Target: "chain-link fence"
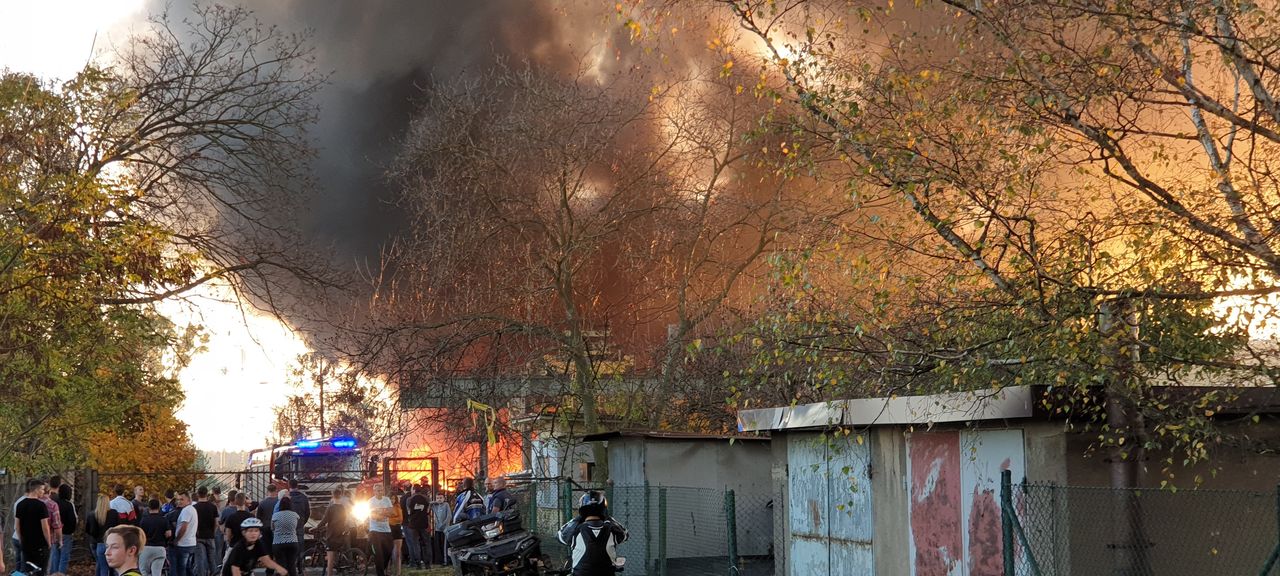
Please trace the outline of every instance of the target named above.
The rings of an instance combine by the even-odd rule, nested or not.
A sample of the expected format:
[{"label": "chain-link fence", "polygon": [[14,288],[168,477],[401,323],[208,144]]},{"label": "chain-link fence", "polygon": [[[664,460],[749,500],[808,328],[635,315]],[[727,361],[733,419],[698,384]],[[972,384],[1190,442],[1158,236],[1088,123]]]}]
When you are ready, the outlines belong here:
[{"label": "chain-link fence", "polygon": [[[77,531],[73,533],[73,546],[71,550],[70,561],[72,565],[84,564],[92,561],[93,554],[83,533],[84,520],[91,511],[93,506],[92,475],[88,470],[73,470],[60,475],[63,482],[71,486],[73,490],[72,502],[77,514]],[[15,566],[12,562],[14,551],[10,543],[10,535],[14,532],[13,514],[15,502],[25,496],[27,476],[6,475],[0,478],[0,508],[3,512],[0,516],[0,533],[4,533],[2,550],[9,567]]]},{"label": "chain-link fence", "polygon": [[[539,479],[516,483],[511,487],[521,505],[525,528],[540,537],[543,553],[550,557],[553,566],[563,566],[569,551],[557,538],[559,528],[577,513],[578,503],[585,492],[592,489],[606,493],[611,515],[628,529],[630,538],[619,547],[619,554],[627,558],[626,574],[633,576],[764,576],[773,574],[773,506],[767,494],[736,493],[724,489],[660,486],[582,486],[565,479]],[[245,491],[252,501],[265,496],[270,477],[264,472],[230,471],[111,472],[81,471],[67,476],[76,487],[75,503],[82,522],[92,511],[98,495],[113,495],[115,486],[123,487],[126,497],[132,498],[134,487],[141,486],[147,497],[165,501],[164,494],[169,489],[194,492],[198,487],[217,488],[225,496],[232,490]],[[327,484],[322,482],[307,486],[314,520],[328,501]],[[7,511],[22,491],[19,481],[0,482],[0,505]],[[92,563],[91,547],[81,528],[76,541],[75,563]],[[451,503],[451,494],[440,495]]]},{"label": "chain-link fence", "polygon": [[1209,490],[1124,489],[1029,484],[1010,486],[1006,509],[1005,547],[1006,574],[1021,576],[1113,575],[1118,576],[1220,576],[1280,574],[1280,567],[1263,572],[1277,549],[1277,524],[1280,520],[1280,495],[1276,492]]},{"label": "chain-link fence", "polygon": [[[76,470],[61,474],[64,481],[74,487],[73,502],[77,511],[78,527],[73,536],[72,565],[93,562],[92,547],[93,543],[85,532],[85,521],[93,514],[98,497],[112,498],[118,486],[126,498],[133,499],[135,487],[142,487],[146,500],[157,499],[163,504],[169,502],[164,493],[170,490],[190,492],[193,496],[200,487],[221,492],[224,504],[228,494],[233,490],[246,492],[251,501],[255,501],[266,495],[266,488],[271,479],[267,471],[209,471],[205,470],[152,472],[144,471],[114,471]],[[362,479],[363,470],[333,472],[340,481],[329,478],[308,485],[312,519],[319,519],[330,499],[332,487],[348,487]],[[12,532],[12,512],[14,503],[25,493],[25,477],[5,476],[0,479],[0,523],[0,531],[8,534]],[[3,549],[7,559],[12,560],[14,552],[5,537]]]},{"label": "chain-link fence", "polygon": [[97,493],[112,496],[115,486],[121,486],[126,490],[126,497],[132,498],[134,488],[141,485],[147,498],[156,498],[165,503],[164,493],[169,490],[195,492],[200,486],[210,490],[216,489],[225,496],[232,489],[243,491],[252,486],[261,485],[255,498],[265,494],[265,487],[270,477],[266,472],[224,471],[196,470],[198,471],[130,472],[91,472],[92,482],[96,483]]},{"label": "chain-link fence", "polygon": [[610,514],[627,528],[630,537],[617,549],[627,560],[626,573],[630,575],[675,576],[770,575],[774,573],[772,547],[773,534],[772,507],[767,499],[757,496],[739,496],[730,490],[686,487],[650,486],[621,486],[599,487],[582,486],[561,479],[529,481],[515,491],[522,505],[526,528],[539,536],[543,553],[550,557],[553,566],[562,566],[566,560],[569,549],[556,538],[559,528],[577,513],[577,505],[586,490],[600,490],[608,498]]}]

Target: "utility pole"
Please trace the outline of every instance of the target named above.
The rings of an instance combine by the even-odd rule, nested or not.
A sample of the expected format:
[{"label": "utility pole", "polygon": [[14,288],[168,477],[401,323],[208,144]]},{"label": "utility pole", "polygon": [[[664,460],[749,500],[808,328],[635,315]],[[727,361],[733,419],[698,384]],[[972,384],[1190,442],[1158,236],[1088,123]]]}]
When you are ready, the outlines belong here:
[{"label": "utility pole", "polygon": [[319,390],[319,413],[320,437],[324,438],[328,436],[327,434],[325,420],[325,408],[324,385],[325,379],[324,374],[321,374],[317,382]]}]

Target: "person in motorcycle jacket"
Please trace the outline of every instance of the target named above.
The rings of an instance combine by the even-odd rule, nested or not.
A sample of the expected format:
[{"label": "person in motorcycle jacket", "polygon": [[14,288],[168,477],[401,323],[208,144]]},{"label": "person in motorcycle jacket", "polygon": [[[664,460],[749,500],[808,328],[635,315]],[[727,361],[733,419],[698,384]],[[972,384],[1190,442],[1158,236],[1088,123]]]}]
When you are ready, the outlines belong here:
[{"label": "person in motorcycle jacket", "polygon": [[617,547],[629,537],[626,528],[608,514],[607,501],[603,494],[597,491],[591,491],[584,495],[580,502],[579,515],[561,527],[558,537],[560,541],[570,547],[570,568],[573,576],[611,576],[617,573]]}]

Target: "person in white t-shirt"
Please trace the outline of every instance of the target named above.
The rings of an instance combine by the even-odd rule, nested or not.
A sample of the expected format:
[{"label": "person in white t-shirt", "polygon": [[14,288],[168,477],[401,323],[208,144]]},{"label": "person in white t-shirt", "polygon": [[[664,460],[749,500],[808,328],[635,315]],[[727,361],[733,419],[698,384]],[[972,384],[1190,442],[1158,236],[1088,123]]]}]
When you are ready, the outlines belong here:
[{"label": "person in white t-shirt", "polygon": [[390,524],[389,520],[393,512],[394,503],[386,494],[386,487],[377,483],[374,487],[374,495],[369,501],[369,539],[375,553],[376,576],[386,576],[386,569],[391,558],[393,543]]},{"label": "person in white t-shirt", "polygon": [[175,500],[176,504],[180,509],[174,534],[174,553],[170,563],[172,576],[192,576],[191,567],[192,561],[197,548],[197,539],[198,517],[195,508],[192,504],[189,493],[184,491],[177,494]]}]

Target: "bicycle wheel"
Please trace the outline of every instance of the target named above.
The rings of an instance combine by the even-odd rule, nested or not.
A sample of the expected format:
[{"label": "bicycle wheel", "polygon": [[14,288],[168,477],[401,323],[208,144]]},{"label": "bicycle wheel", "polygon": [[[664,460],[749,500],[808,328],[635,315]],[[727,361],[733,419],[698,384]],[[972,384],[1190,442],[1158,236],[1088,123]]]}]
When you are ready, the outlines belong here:
[{"label": "bicycle wheel", "polygon": [[303,563],[306,568],[322,568],[326,567],[326,550],[324,545],[318,541],[309,546],[303,556]]},{"label": "bicycle wheel", "polygon": [[367,576],[370,563],[368,555],[364,551],[360,549],[353,548],[347,552],[350,556],[351,573],[357,576]]}]

